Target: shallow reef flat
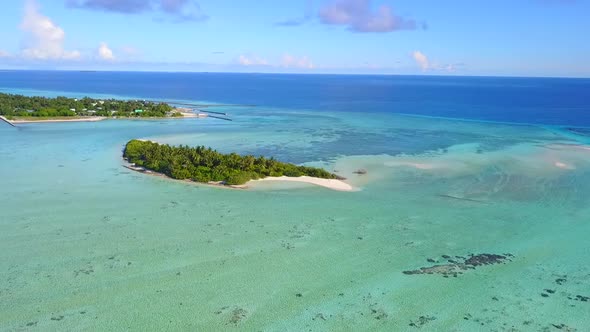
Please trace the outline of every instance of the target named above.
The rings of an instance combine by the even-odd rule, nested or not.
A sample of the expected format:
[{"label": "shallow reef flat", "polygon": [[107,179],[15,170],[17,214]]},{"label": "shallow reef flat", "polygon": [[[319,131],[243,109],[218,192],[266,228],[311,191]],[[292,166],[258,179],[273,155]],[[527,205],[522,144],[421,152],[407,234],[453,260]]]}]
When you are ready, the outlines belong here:
[{"label": "shallow reef flat", "polygon": [[[590,246],[590,151],[588,145],[545,128],[384,115],[367,118],[362,115],[280,111],[260,108],[248,114],[236,114],[234,123],[221,123],[210,119],[157,122],[111,121],[92,123],[28,124],[18,130],[0,127],[0,173],[5,174],[0,191],[0,330],[85,330],[404,331],[584,331],[590,324],[590,269],[585,263]],[[144,175],[121,168],[121,150],[126,141],[139,137],[164,143],[211,146],[225,152],[272,156],[281,160],[324,168],[346,178],[358,191],[340,192],[299,184],[271,185],[249,191],[227,190],[187,184]],[[273,113],[273,120],[259,121],[265,113]]]}]

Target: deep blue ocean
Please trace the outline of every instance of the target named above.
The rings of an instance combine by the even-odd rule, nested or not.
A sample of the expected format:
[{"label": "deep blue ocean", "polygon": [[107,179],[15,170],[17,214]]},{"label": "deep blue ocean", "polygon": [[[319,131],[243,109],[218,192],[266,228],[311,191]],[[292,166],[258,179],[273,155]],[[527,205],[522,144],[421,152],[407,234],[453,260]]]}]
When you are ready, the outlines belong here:
[{"label": "deep blue ocean", "polygon": [[49,71],[1,71],[0,76],[0,90],[23,89],[51,91],[64,91],[83,94],[105,94],[169,100],[196,100],[292,109],[303,109],[322,111],[411,114],[416,115],[490,121],[585,127],[590,125],[590,79],[548,78],[405,76],[313,75],[204,73],[104,72]]}]

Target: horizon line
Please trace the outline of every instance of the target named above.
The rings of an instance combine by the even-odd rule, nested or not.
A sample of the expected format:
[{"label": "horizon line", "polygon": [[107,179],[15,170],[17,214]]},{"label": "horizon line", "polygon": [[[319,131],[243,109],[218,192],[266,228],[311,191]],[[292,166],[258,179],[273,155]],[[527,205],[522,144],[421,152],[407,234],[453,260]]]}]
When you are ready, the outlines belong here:
[{"label": "horizon line", "polygon": [[289,75],[328,76],[378,76],[423,77],[448,77],[459,78],[463,77],[468,78],[535,78],[558,79],[590,79],[590,76],[545,76],[541,75],[537,76],[505,75],[477,75],[463,74],[459,75],[439,74],[406,74],[384,73],[352,73],[304,72],[283,72],[229,71],[185,71],[163,70],[117,70],[83,69],[6,69],[0,68],[0,72],[69,72],[92,73],[159,73],[182,74],[221,74],[256,75]]}]

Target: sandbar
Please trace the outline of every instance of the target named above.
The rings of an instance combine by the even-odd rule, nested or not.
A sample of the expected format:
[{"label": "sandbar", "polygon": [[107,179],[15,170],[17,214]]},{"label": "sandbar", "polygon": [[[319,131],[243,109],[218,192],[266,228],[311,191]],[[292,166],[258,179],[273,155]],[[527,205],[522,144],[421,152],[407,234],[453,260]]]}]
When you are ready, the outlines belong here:
[{"label": "sandbar", "polygon": [[251,184],[258,182],[274,181],[295,182],[311,184],[334,190],[339,191],[353,191],[354,189],[351,185],[341,180],[333,179],[327,179],[311,177],[310,176],[292,177],[283,176],[281,177],[267,177],[262,179],[254,180],[249,181],[246,185]]}]

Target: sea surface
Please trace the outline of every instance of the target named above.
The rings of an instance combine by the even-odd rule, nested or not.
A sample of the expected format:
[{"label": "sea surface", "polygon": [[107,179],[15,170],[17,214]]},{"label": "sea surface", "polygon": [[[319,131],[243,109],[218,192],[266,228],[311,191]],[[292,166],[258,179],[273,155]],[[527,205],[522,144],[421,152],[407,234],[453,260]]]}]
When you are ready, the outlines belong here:
[{"label": "sea surface", "polygon": [[[4,71],[0,73],[0,92],[52,96],[147,99],[213,105],[209,110],[227,113],[233,121],[214,119],[113,120],[89,123],[52,123],[20,124],[16,129],[0,123],[0,331],[432,331],[590,331],[590,100],[590,79],[382,76]],[[170,144],[207,145],[224,152],[270,156],[279,160],[322,167],[346,177],[357,190],[343,193],[305,184],[263,183],[244,191],[189,184],[136,173],[122,167],[121,153],[126,142],[137,137]],[[354,174],[361,168],[368,174]]]}]

